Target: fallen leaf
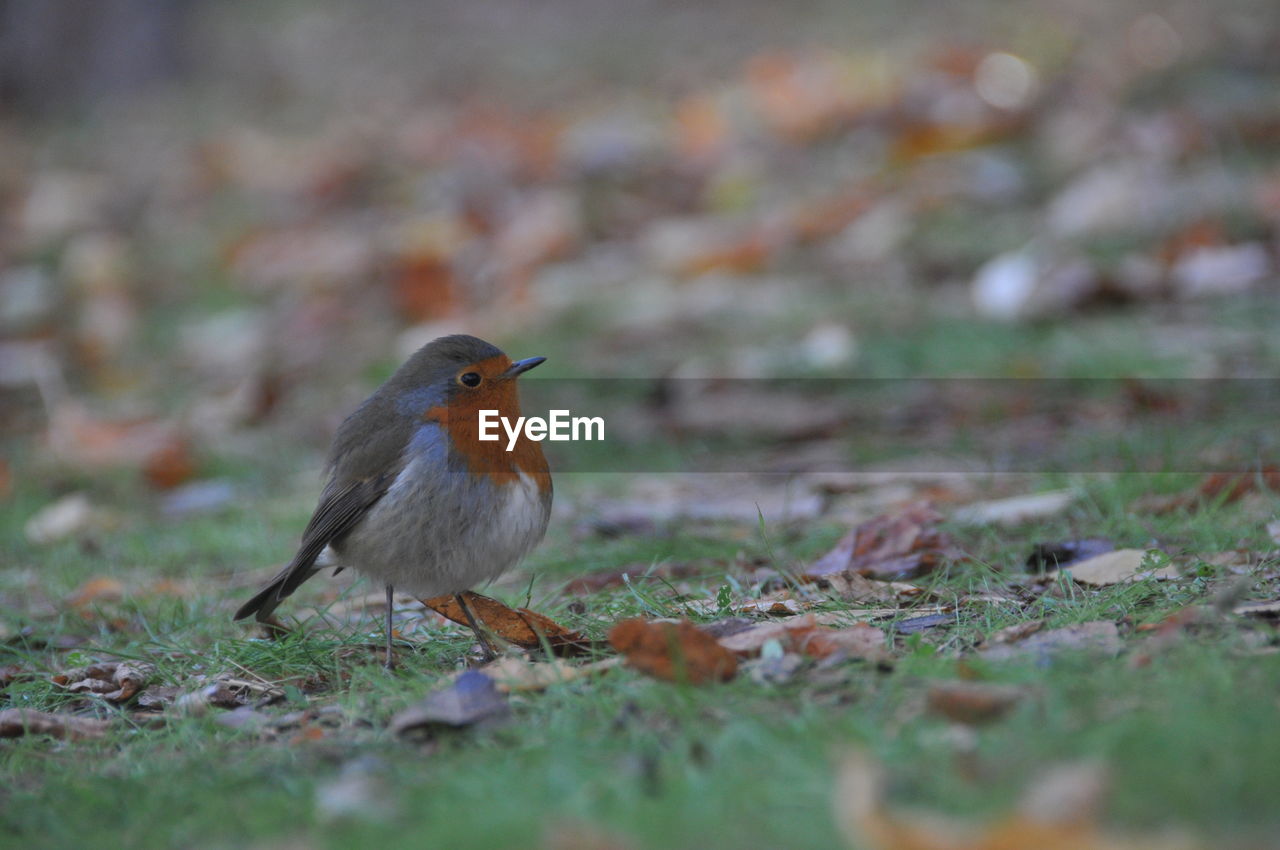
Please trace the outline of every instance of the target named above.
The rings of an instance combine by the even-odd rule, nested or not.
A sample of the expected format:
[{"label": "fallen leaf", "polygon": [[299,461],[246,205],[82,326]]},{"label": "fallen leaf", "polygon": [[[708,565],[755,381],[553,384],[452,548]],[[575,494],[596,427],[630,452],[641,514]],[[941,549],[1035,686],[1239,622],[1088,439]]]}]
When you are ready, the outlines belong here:
[{"label": "fallen leaf", "polygon": [[1170,579],[1179,577],[1179,572],[1172,565],[1156,568],[1144,567],[1147,557],[1145,550],[1129,549],[1121,549],[1091,558],[1071,565],[1068,570],[1072,579],[1087,586],[1100,587],[1148,579]]},{"label": "fallen leaf", "polygon": [[865,623],[858,623],[847,628],[837,629],[818,627],[803,633],[793,630],[790,634],[795,649],[802,654],[817,658],[826,658],[838,654],[846,657],[878,661],[887,659],[885,633],[880,629]]},{"label": "fallen leaf", "polygon": [[834,573],[825,577],[827,583],[843,600],[860,604],[892,605],[902,601],[917,598],[926,593],[922,588],[908,583],[883,581],[868,578],[857,573]]},{"label": "fallen leaf", "polygon": [[187,437],[174,435],[155,448],[146,458],[142,467],[143,476],[150,485],[161,490],[171,490],[193,478],[197,470],[192,443]]},{"label": "fallen leaf", "polygon": [[103,662],[83,667],[73,668],[50,678],[52,682],[67,688],[71,693],[90,693],[99,695],[109,702],[124,703],[131,699],[146,683],[155,672],[154,665],[136,662]]},{"label": "fallen leaf", "polygon": [[1041,630],[1045,624],[1045,620],[1030,620],[1005,627],[1000,629],[988,636],[986,640],[978,648],[986,649],[997,645],[1015,643],[1024,639]]},{"label": "fallen leaf", "polygon": [[1072,490],[1059,490],[975,503],[963,507],[955,511],[952,517],[954,522],[972,525],[989,525],[1012,526],[1036,519],[1042,519],[1059,515],[1075,501],[1077,494]]},{"label": "fallen leaf", "polygon": [[830,628],[820,624],[812,614],[760,625],[720,638],[720,645],[736,655],[743,657],[758,655],[767,643],[775,641],[788,651],[820,658],[843,654],[849,657],[875,661],[885,660],[889,657],[884,633],[879,629],[863,622],[844,628]]},{"label": "fallen leaf", "polygon": [[50,713],[31,709],[9,708],[0,710],[0,737],[18,737],[28,734],[40,734],[69,739],[85,739],[102,737],[110,725],[110,721],[59,713]]},{"label": "fallen leaf", "polygon": [[609,642],[625,656],[628,664],[649,675],[668,681],[686,681],[693,684],[730,680],[737,673],[737,659],[713,637],[688,621],[652,623],[639,617],[619,622],[609,632]]},{"label": "fallen leaf", "polygon": [[410,730],[433,726],[446,726],[459,728],[504,717],[511,711],[506,696],[498,689],[493,679],[479,671],[466,671],[445,688],[429,693],[423,700],[401,711],[392,718],[388,729],[396,735]]},{"label": "fallen leaf", "polygon": [[900,579],[927,573],[959,554],[948,535],[936,527],[943,517],[926,502],[917,502],[895,513],[878,516],[858,526],[843,537],[832,550],[809,566],[804,573],[807,578],[816,579],[844,572],[880,579]]},{"label": "fallen leaf", "polygon": [[1113,655],[1118,654],[1123,646],[1116,624],[1111,621],[1101,620],[1087,622],[1045,631],[1039,631],[1026,638],[1013,642],[994,645],[980,651],[982,657],[991,660],[1004,660],[1022,658],[1032,658],[1042,661],[1057,653],[1065,651],[1087,651]]},{"label": "fallen leaf", "polygon": [[[502,639],[526,649],[540,648],[544,640],[554,649],[569,649],[586,646],[590,643],[583,635],[560,625],[546,616],[524,608],[511,608],[495,599],[468,591],[465,591],[467,605],[478,622]],[[422,604],[460,625],[470,626],[455,597],[451,595],[422,600]]]},{"label": "fallen leaf", "polygon": [[1115,547],[1112,541],[1102,538],[1084,538],[1084,539],[1035,544],[1026,561],[1027,568],[1035,572],[1042,572],[1062,568],[1074,563],[1113,551]]},{"label": "fallen leaf", "polygon": [[[234,709],[247,705],[250,690],[236,686],[241,683],[234,680],[221,680],[178,696],[174,702],[174,708],[193,717],[204,716],[210,708]],[[283,696],[283,691],[278,691],[279,696]]]},{"label": "fallen leaf", "polygon": [[114,602],[122,599],[124,592],[123,584],[116,579],[108,577],[95,577],[84,582],[66,599],[66,604],[73,608],[83,608],[91,604],[101,602]]},{"label": "fallen leaf", "polygon": [[31,543],[39,545],[57,542],[90,530],[95,530],[108,526],[105,515],[93,505],[84,493],[74,493],[60,499],[41,509],[28,520],[24,527],[24,533]]},{"label": "fallen leaf", "polygon": [[1016,686],[967,681],[931,682],[926,695],[926,703],[929,711],[960,723],[978,725],[996,720],[1008,713],[1026,694],[1024,689]]},{"label": "fallen leaf", "polygon": [[504,656],[481,668],[481,672],[493,679],[498,690],[503,693],[541,691],[551,686],[590,677],[613,669],[621,664],[621,657],[614,657],[583,665],[574,665],[558,659],[547,662],[533,662],[510,656]]}]

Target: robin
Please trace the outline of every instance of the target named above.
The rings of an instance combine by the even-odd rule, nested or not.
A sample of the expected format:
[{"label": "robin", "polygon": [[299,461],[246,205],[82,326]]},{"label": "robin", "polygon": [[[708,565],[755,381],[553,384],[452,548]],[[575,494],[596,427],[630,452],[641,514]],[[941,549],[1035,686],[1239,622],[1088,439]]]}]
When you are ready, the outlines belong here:
[{"label": "robin", "polygon": [[333,439],[326,464],[327,482],[292,561],[234,614],[237,620],[253,615],[265,623],[280,602],[323,568],[350,566],[384,584],[387,596],[387,664],[391,667],[391,602],[395,587],[421,598],[454,595],[485,652],[493,654],[461,592],[497,577],[520,561],[544,536],[552,501],[552,481],[540,444],[521,434],[510,452],[506,440],[479,441],[479,410],[495,410],[513,421],[520,415],[516,378],[545,361],[539,356],[514,362],[496,346],[470,335],[451,335],[434,340],[417,351],[340,425]]}]

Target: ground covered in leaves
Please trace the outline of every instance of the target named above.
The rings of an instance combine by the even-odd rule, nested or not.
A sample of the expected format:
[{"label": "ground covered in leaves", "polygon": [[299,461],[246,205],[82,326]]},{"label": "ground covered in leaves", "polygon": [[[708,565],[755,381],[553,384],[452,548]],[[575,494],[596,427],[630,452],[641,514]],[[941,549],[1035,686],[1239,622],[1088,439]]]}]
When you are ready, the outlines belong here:
[{"label": "ground covered in leaves", "polygon": [[[4,697],[5,833],[55,847],[82,841],[86,823],[130,847],[280,842],[346,847],[419,831],[441,845],[573,847],[694,846],[1018,847],[1271,847],[1277,827],[1272,799],[1280,757],[1273,731],[1280,680],[1280,572],[1274,498],[1263,475],[1247,479],[1232,498],[1206,498],[1186,476],[1164,482],[1166,504],[1190,497],[1173,512],[1151,512],[1149,480],[1075,481],[1056,503],[1016,496],[966,505],[1009,518],[979,526],[894,496],[905,486],[933,493],[961,482],[852,481],[846,499],[886,498],[884,511],[850,530],[820,519],[798,528],[732,520],[681,519],[615,538],[600,517],[554,534],[530,569],[491,593],[549,616],[537,630],[573,629],[577,643],[516,648],[484,667],[470,633],[408,598],[396,600],[397,672],[382,669],[382,596],[362,582],[312,582],[293,607],[302,625],[275,640],[248,633],[227,616],[260,576],[217,567],[226,525],[256,525],[247,515],[177,524],[155,521],[62,542],[6,575]],[[254,545],[285,551],[288,533],[260,520]],[[965,826],[927,827],[899,809],[926,807]],[[1040,809],[1021,798],[1043,782],[1065,782]],[[152,552],[145,566],[120,566],[142,551]],[[305,518],[301,501],[289,500],[294,525]]]}]

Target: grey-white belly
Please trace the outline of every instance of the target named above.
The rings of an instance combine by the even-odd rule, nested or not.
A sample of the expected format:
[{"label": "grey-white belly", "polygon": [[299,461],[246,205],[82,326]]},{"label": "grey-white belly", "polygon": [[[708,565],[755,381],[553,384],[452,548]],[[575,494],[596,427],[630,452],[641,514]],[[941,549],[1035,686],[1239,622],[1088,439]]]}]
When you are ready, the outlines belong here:
[{"label": "grey-white belly", "polygon": [[415,460],[403,471],[394,484],[345,538],[332,547],[336,563],[357,569],[381,583],[392,583],[398,590],[423,598],[455,593],[482,585],[514,566],[543,538],[550,513],[551,493],[541,494],[534,479],[522,473],[513,485],[494,485],[489,477],[462,472],[416,475]]}]

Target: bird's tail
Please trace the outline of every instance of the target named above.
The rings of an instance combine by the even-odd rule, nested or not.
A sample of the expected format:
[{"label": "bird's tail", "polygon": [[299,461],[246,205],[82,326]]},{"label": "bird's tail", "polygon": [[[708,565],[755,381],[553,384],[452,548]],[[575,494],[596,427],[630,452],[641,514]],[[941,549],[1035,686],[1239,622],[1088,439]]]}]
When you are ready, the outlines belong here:
[{"label": "bird's tail", "polygon": [[280,573],[237,610],[233,619],[240,620],[255,614],[257,622],[267,622],[277,606],[299,586],[318,571],[313,567],[305,569],[297,569],[291,566]]}]

